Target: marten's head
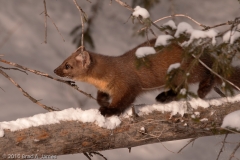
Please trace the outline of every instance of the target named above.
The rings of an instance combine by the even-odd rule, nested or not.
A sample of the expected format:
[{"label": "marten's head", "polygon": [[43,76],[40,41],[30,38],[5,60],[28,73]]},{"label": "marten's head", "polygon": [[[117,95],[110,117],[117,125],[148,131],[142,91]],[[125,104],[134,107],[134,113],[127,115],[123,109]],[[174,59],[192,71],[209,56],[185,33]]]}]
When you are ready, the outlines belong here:
[{"label": "marten's head", "polygon": [[76,80],[83,80],[86,75],[88,70],[91,63],[91,59],[89,53],[86,51],[81,52],[81,51],[78,50],[70,56],[65,60],[64,60],[62,64],[54,70],[54,73],[61,77],[65,77]]}]

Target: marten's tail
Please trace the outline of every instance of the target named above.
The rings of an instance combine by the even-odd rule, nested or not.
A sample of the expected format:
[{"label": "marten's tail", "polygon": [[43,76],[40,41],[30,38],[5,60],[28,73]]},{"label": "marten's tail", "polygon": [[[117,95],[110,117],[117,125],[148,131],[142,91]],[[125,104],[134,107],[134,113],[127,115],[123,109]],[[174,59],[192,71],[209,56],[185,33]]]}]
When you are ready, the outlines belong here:
[{"label": "marten's tail", "polygon": [[229,76],[228,80],[238,87],[240,88],[240,67],[234,67],[232,71],[232,73],[230,77]]}]

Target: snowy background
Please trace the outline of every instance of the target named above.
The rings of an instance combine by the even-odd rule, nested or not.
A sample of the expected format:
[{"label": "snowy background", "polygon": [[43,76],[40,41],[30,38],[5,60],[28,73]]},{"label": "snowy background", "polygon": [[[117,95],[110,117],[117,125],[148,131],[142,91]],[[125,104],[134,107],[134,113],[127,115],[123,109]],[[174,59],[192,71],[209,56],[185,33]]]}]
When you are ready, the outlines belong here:
[{"label": "snowy background", "polygon": [[[54,1],[46,0],[48,13],[57,25],[66,42],[64,42],[49,19],[48,20],[48,43],[44,45],[44,14],[40,15],[44,9],[42,1],[24,0],[19,1],[13,0],[0,0],[0,47],[0,55],[4,55],[4,59],[38,70],[54,75],[53,70],[72,52],[77,48],[72,43],[72,38],[69,33],[72,29],[81,22],[78,11],[72,1]],[[109,5],[109,1],[105,0],[94,23],[93,33],[92,33],[95,44],[95,50],[87,48],[89,50],[108,55],[120,55],[147,39],[133,35],[133,25],[130,21],[124,24],[131,13],[113,1],[112,5]],[[49,79],[31,74],[27,75],[17,71],[6,71],[16,82],[32,96],[37,99],[41,99],[41,102],[49,106],[53,106],[61,109],[82,107],[82,109],[99,108],[95,101],[88,98],[69,87],[65,85]],[[212,137],[198,138],[195,142],[193,146],[189,146],[180,154],[175,154],[168,151],[160,144],[152,144],[133,148],[130,154],[127,149],[120,149],[100,152],[110,160],[130,159],[149,160],[177,160],[194,159],[201,160],[216,159],[218,153],[224,136],[214,136]],[[228,21],[240,16],[240,3],[236,0],[203,0],[199,1],[195,0],[174,0],[175,8],[175,13],[181,13],[189,15],[203,24],[212,25]],[[14,86],[5,77],[1,76],[0,81],[0,86],[4,91],[0,90],[0,122],[12,120],[19,118],[31,116],[38,113],[45,113],[46,111],[23,96],[21,92]],[[151,17],[154,20],[170,14],[170,4],[168,0],[163,0],[150,11]],[[169,150],[177,152],[188,140],[182,140],[163,143]],[[145,103],[149,104],[156,103],[154,99],[158,92],[144,95],[138,98],[136,103]],[[78,83],[81,89],[96,97],[96,90],[93,86],[83,83]],[[91,16],[91,4],[84,0],[78,2],[87,14]],[[72,155],[58,156],[59,160],[70,159],[88,159],[81,154]],[[221,159],[227,159],[235,146],[235,144],[228,144]],[[226,141],[235,142],[240,142],[240,135],[235,135],[228,138]],[[13,28],[17,28],[7,42],[1,45]],[[177,22],[185,21],[191,22],[183,18],[176,18]],[[93,159],[103,159],[98,156]],[[127,3],[131,4],[131,0]],[[96,1],[90,0],[94,3]],[[238,158],[240,156],[238,151]]]}]

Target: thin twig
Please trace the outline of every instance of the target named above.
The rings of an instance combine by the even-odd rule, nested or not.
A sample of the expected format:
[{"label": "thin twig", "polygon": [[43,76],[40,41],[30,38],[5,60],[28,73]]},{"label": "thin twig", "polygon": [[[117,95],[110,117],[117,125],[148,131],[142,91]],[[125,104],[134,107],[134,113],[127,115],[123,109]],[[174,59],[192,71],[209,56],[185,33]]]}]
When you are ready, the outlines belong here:
[{"label": "thin twig", "polygon": [[44,15],[45,21],[44,19],[45,27],[45,38],[44,43],[47,43],[47,13],[46,2],[47,1],[43,0],[44,6]]},{"label": "thin twig", "polygon": [[64,42],[65,42],[65,40],[62,35],[57,26],[51,17],[48,15],[46,6],[46,2],[47,1],[43,0],[44,6],[44,10],[41,14],[40,12],[40,16],[43,12],[44,13],[45,21],[45,39],[44,43],[47,43],[47,16],[51,21],[52,23],[55,27],[61,37]]},{"label": "thin twig", "polygon": [[14,81],[11,77],[2,70],[0,68],[0,73],[12,82],[15,86],[19,88],[19,89],[23,94],[25,96],[30,99],[33,103],[35,103],[45,109],[49,111],[49,112],[53,111],[57,111],[56,110],[41,103],[37,100],[30,96],[27,92],[23,90],[19,84]]},{"label": "thin twig", "polygon": [[218,160],[220,156],[220,155],[223,151],[223,149],[225,145],[226,139],[228,135],[228,133],[226,133],[224,139],[222,143],[222,146],[220,150],[216,160]]},{"label": "thin twig", "polygon": [[57,26],[50,16],[47,14],[47,17],[49,17],[51,21],[60,35],[63,41],[65,42],[65,40],[62,35]]},{"label": "thin twig", "polygon": [[126,3],[121,1],[122,0],[114,0],[122,6],[126,8],[131,11],[134,11],[134,9]]},{"label": "thin twig", "polygon": [[[207,26],[203,24],[202,24],[191,17],[187,15],[181,14],[174,14],[172,15],[163,17],[159,19],[154,21],[152,24],[154,24],[165,19],[176,17],[185,17],[189,19],[198,25],[204,28],[202,29],[205,30],[206,30],[222,26],[227,25],[232,25],[236,23],[240,23],[237,20],[239,19],[237,18],[233,21],[229,21],[215,25],[211,26]],[[139,32],[143,30],[147,29],[147,27],[144,27],[139,30],[137,31]]]},{"label": "thin twig", "polygon": [[229,160],[230,160],[234,157],[235,153],[240,147],[240,143],[239,143],[234,150],[230,156]]},{"label": "thin twig", "polygon": [[75,85],[73,81],[66,81],[61,79],[55,78],[51,76],[46,73],[39,71],[31,69],[28,68],[12,62],[10,62],[0,58],[0,62],[2,62],[9,65],[14,66],[21,69],[31,72],[35,74],[39,75],[55,80],[66,84],[70,86],[76,90],[90,98],[94,99],[95,100],[97,99],[95,98],[90,94],[86,94],[88,93],[82,91],[82,89],[81,91],[77,85]]},{"label": "thin twig", "polygon": [[179,153],[191,143],[195,141],[197,138],[191,138],[193,139],[189,140],[189,142],[180,149],[177,153]]},{"label": "thin twig", "polygon": [[[215,75],[224,81],[225,81],[234,87],[238,90],[240,91],[240,88],[228,80],[224,78],[220,75],[218,74],[210,68],[202,61],[199,59],[197,60],[207,69]],[[196,56],[192,54],[193,57],[196,58],[198,58]]]},{"label": "thin twig", "polygon": [[[81,46],[84,46],[84,21],[83,20],[86,14],[85,13],[82,9],[78,4],[76,1],[77,0],[73,0],[73,1],[75,4],[80,13],[81,22],[82,30],[81,45]],[[81,50],[82,53],[84,49],[84,47],[82,47]]]},{"label": "thin twig", "polygon": [[28,75],[28,73],[27,72],[17,68],[8,68],[0,66],[1,69],[10,70],[17,70],[24,73]]},{"label": "thin twig", "polygon": [[221,129],[231,132],[231,133],[240,134],[240,132],[237,132],[233,130],[227,128],[223,128],[219,127],[218,129]]}]

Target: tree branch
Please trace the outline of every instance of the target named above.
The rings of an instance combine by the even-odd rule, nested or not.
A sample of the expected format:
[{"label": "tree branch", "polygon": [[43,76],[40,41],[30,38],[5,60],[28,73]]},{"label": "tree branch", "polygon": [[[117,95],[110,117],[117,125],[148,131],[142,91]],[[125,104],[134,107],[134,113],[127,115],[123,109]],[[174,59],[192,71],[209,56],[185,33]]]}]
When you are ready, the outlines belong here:
[{"label": "tree branch", "polygon": [[19,88],[19,89],[23,94],[25,96],[30,99],[33,103],[35,103],[45,109],[49,111],[57,111],[51,107],[49,107],[41,103],[37,100],[30,96],[26,91],[22,89],[20,85],[18,84],[10,77],[2,70],[0,68],[0,74],[1,74],[11,81],[15,86]]},{"label": "tree branch", "polygon": [[[5,130],[5,136],[0,139],[0,155],[7,154],[17,153],[21,155],[24,154],[38,154],[39,156],[43,154],[48,155],[59,155],[107,150],[119,148],[129,148],[146,144],[191,138],[224,134],[229,132],[220,128],[224,116],[232,112],[240,109],[240,101],[232,104],[228,103],[220,106],[213,106],[206,109],[200,108],[196,110],[201,112],[201,118],[208,118],[208,121],[202,122],[191,118],[191,115],[186,115],[183,117],[175,116],[169,119],[169,113],[154,112],[148,115],[138,117],[136,121],[131,121],[128,119],[122,119],[122,122],[120,126],[113,130],[101,128],[92,123],[85,123],[73,121],[63,122],[57,124],[34,127],[13,132]],[[145,128],[144,134],[138,131],[143,127]],[[173,118],[180,118],[184,121],[174,121]],[[187,125],[183,124],[187,123]]]},{"label": "tree branch", "polygon": [[0,62],[2,62],[9,65],[14,66],[23,70],[25,70],[33,73],[37,75],[43,76],[57,81],[61,82],[70,86],[81,93],[92,99],[96,100],[97,99],[92,96],[92,95],[85,92],[79,89],[79,88],[75,83],[74,81],[66,81],[61,79],[55,78],[51,76],[46,73],[39,71],[31,69],[28,68],[23,66],[16,63],[10,62],[6,60],[0,58]]},{"label": "tree branch", "polygon": [[86,16],[87,18],[86,14],[78,4],[76,1],[77,0],[73,0],[73,1],[75,4],[80,13],[81,22],[82,28],[82,33],[81,42],[81,46],[79,47],[81,50],[82,53],[84,49],[84,18],[86,20],[87,19]]}]

